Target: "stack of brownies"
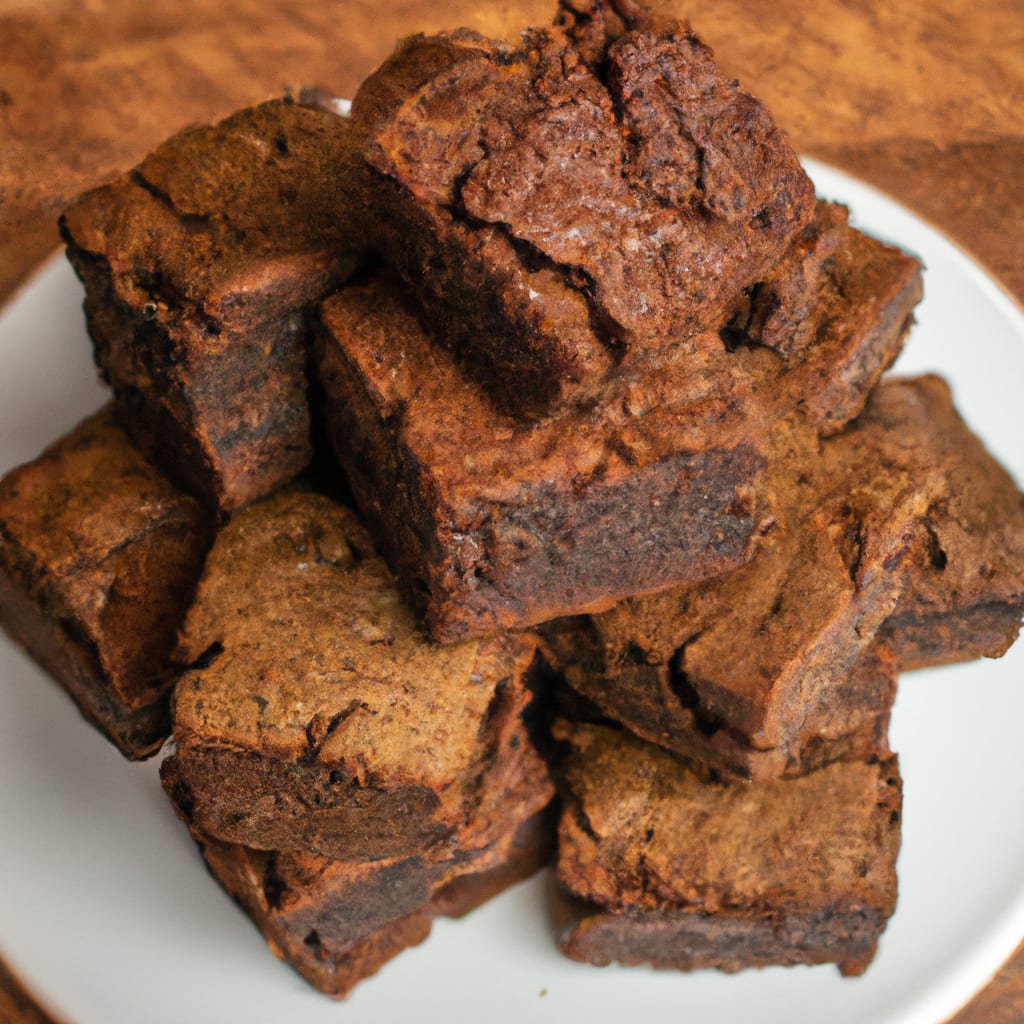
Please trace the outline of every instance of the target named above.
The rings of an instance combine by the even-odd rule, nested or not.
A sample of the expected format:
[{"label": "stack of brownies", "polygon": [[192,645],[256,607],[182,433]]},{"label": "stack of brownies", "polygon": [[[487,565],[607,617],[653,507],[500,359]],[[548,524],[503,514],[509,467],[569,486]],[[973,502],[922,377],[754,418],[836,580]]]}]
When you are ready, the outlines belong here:
[{"label": "stack of brownies", "polygon": [[173,737],[161,776],[213,874],[257,923],[273,949],[321,990],[337,996],[428,932],[434,915],[461,913],[557,857],[559,945],[571,958],[684,968],[835,962],[846,975],[864,971],[895,904],[902,786],[887,727],[899,670],[1004,653],[1024,613],[1024,497],[959,418],[940,379],[881,379],[903,344],[921,288],[918,261],[851,228],[844,208],[821,200],[763,105],[720,74],[707,47],[686,27],[654,18],[627,0],[564,0],[555,24],[504,45],[465,30],[408,40],[360,89],[346,118],[318,93],[255,107],[174,137],[123,178],[81,197],[61,221],[112,404],[0,484],[0,609],[5,623],[128,757],[148,757]]}]

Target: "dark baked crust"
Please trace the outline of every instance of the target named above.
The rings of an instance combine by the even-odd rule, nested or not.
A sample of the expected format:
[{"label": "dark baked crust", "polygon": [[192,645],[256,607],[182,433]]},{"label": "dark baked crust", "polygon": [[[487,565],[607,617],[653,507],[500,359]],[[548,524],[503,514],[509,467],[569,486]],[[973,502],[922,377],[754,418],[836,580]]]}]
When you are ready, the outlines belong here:
[{"label": "dark baked crust", "polygon": [[455,849],[447,860],[429,862],[418,856],[362,862],[343,862],[305,854],[255,850],[195,835],[209,870],[260,929],[274,954],[287,962],[320,991],[339,999],[403,949],[426,939],[434,916],[461,916],[513,884],[533,874],[548,862],[554,841],[550,815],[542,812],[513,828],[484,848],[465,853]]},{"label": "dark baked crust", "polygon": [[531,687],[538,669],[536,639],[526,635],[441,647],[430,641],[400,599],[391,577],[352,513],[322,497],[297,491],[283,493],[237,513],[217,537],[182,633],[178,657],[187,666],[175,694],[173,730],[177,750],[162,765],[164,783],[203,834],[260,849],[303,850],[347,860],[408,855],[444,856],[455,841],[467,848],[488,844],[490,831],[524,820],[548,802],[552,790],[546,767],[532,742],[530,716],[539,713]]},{"label": "dark baked crust", "polygon": [[[921,288],[918,262],[850,229],[843,209],[822,203],[812,226],[748,303],[743,334],[714,332],[694,338],[656,370],[641,365],[608,380],[592,401],[531,422],[499,412],[445,350],[424,332],[409,292],[383,274],[344,289],[323,305],[317,360],[334,447],[370,528],[410,599],[424,607],[432,633],[444,640],[528,625],[644,592],[718,575],[746,561],[766,514],[765,470],[774,422],[795,410],[803,411],[807,433],[830,432],[859,411],[869,389],[898,352]],[[788,283],[791,278],[814,284],[813,300]]]},{"label": "dark baked crust", "polygon": [[217,125],[190,128],[168,140],[130,173],[81,197],[62,217],[61,228],[72,264],[86,286],[85,309],[98,363],[115,390],[123,420],[135,439],[171,477],[207,502],[229,509],[268,492],[303,469],[311,457],[305,373],[309,333],[304,310],[349,275],[362,245],[351,194],[359,157],[349,122],[332,113],[282,101],[241,110]]},{"label": "dark baked crust", "polygon": [[[982,645],[999,654],[1011,641],[1019,624],[1024,578],[1024,519],[1017,489],[954,412],[947,386],[936,377],[882,382],[859,420],[813,452],[798,447],[778,453],[772,474],[777,524],[749,565],[699,586],[628,599],[606,613],[552,624],[546,632],[572,686],[609,716],[647,739],[734,776],[760,778],[801,773],[827,760],[886,754],[886,730],[898,668],[925,656],[925,644],[945,660],[974,652]],[[1018,611],[1005,622],[990,610],[1002,600]],[[958,545],[951,560],[936,543],[946,535]],[[987,589],[980,567],[989,565],[994,589]]]},{"label": "dark baked crust", "polygon": [[503,407],[533,415],[591,386],[616,367],[719,324],[744,288],[763,276],[813,214],[813,188],[787,141],[761,104],[718,73],[709,49],[686,28],[674,22],[642,19],[609,43],[599,58],[560,29],[528,31],[519,46],[503,45],[466,30],[408,41],[358,90],[352,116],[368,134],[367,159],[377,175],[366,178],[374,242],[414,288],[447,342],[454,345]]},{"label": "dark baked crust", "polygon": [[559,831],[558,882],[567,898],[560,909],[559,946],[570,957],[599,964],[615,961],[686,970],[710,967],[730,971],[773,964],[837,963],[843,974],[861,974],[873,957],[879,936],[895,906],[897,890],[895,864],[900,842],[901,785],[895,756],[873,761],[836,763],[797,778],[761,783],[720,783],[701,778],[672,755],[625,733],[594,725],[563,725],[559,735],[571,745],[564,771],[563,812]]},{"label": "dark baked crust", "polygon": [[9,473],[0,483],[0,619],[9,632],[68,690],[86,716],[131,759],[149,756],[161,745],[169,730],[169,697],[174,675],[170,662],[177,630],[193,592],[212,530],[198,503],[177,491],[134,449],[107,407],[49,448],[39,458]]}]

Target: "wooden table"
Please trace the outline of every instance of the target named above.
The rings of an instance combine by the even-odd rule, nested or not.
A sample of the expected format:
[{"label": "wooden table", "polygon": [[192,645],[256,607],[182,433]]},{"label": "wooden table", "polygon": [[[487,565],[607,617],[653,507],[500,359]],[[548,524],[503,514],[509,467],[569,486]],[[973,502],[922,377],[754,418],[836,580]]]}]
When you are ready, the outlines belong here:
[{"label": "wooden table", "polygon": [[[210,120],[243,105],[311,84],[348,96],[402,34],[466,24],[493,35],[512,35],[524,24],[549,22],[554,0],[394,0],[387,6],[368,0],[179,0],[150,5],[128,0],[0,0],[0,303],[57,245],[55,217],[77,192],[136,163],[154,145],[189,122]],[[1017,0],[904,0],[897,4],[863,0],[657,0],[686,18],[713,44],[721,64],[768,105],[800,151],[835,164],[893,194],[972,252],[1018,299],[1024,302],[1024,2]],[[1019,1024],[1024,1018],[1024,945],[986,988],[955,1019],[955,1024]],[[43,1020],[7,973],[0,969],[0,1024]]]}]

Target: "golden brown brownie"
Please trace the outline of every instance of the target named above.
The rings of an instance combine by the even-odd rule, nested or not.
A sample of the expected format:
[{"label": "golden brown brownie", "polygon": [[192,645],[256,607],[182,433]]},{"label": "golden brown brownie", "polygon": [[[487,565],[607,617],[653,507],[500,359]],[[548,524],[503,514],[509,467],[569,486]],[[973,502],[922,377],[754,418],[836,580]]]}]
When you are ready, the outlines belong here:
[{"label": "golden brown brownie", "polygon": [[532,689],[541,673],[536,639],[525,634],[443,647],[429,641],[352,512],[320,496],[290,490],[236,513],[216,538],[181,636],[178,659],[189,666],[177,685],[173,713],[174,753],[162,766],[165,785],[203,834],[260,849],[303,850],[343,860],[405,856],[445,857],[455,842],[466,848],[486,845],[494,828],[503,831],[544,807],[553,792],[545,763],[534,745],[531,718],[539,713]]},{"label": "golden brown brownie", "polygon": [[[823,203],[813,225],[751,304],[762,320],[729,349],[717,331],[690,340],[683,356],[665,362],[658,372],[624,371],[607,381],[595,400],[529,422],[498,411],[447,351],[426,334],[408,291],[382,273],[342,290],[324,303],[316,356],[334,448],[371,530],[410,599],[424,607],[433,635],[446,640],[528,625],[630,596],[718,575],[746,561],[768,512],[763,495],[774,422],[799,409],[810,433],[832,431],[859,411],[869,388],[898,352],[921,287],[917,262],[850,229],[843,209]],[[815,283],[814,302],[786,284],[790,277]]]},{"label": "golden brown brownie", "polygon": [[[947,386],[937,377],[882,382],[858,421],[811,452],[794,448],[772,468],[777,524],[749,565],[704,584],[626,600],[605,613],[552,624],[549,639],[571,685],[607,715],[647,739],[734,776],[760,778],[800,773],[825,761],[887,753],[886,730],[897,670],[927,643],[951,656],[974,653],[986,643],[991,653],[1001,653],[1016,634],[1024,604],[1024,506],[1016,488],[955,413]],[[938,554],[937,537],[957,538],[954,559]],[[994,589],[987,592],[979,564],[991,564]],[[869,650],[881,634],[892,651]]]},{"label": "golden brown brownie", "polygon": [[217,125],[189,128],[167,141],[130,173],[81,197],[64,215],[61,227],[71,261],[86,287],[85,310],[99,365],[115,390],[122,418],[134,437],[171,477],[208,502],[230,509],[268,492],[303,469],[311,457],[305,373],[309,335],[305,310],[350,273],[362,244],[351,201],[351,172],[358,157],[349,123],[333,113],[289,102],[272,102],[240,111]]},{"label": "golden brown brownie", "polygon": [[543,812],[510,829],[485,848],[464,852],[456,848],[447,859],[430,861],[418,856],[357,862],[331,860],[309,854],[260,851],[195,835],[209,870],[261,930],[274,954],[289,963],[319,991],[340,999],[359,981],[377,971],[390,958],[427,937],[434,916],[462,916],[508,887],[533,874],[548,862],[553,845],[553,825]]},{"label": "golden brown brownie", "polygon": [[813,188],[787,140],[760,103],[718,72],[708,47],[683,25],[636,14],[614,22],[616,38],[604,39],[600,53],[559,28],[527,30],[518,45],[498,43],[466,30],[408,40],[364,83],[353,101],[353,117],[368,134],[366,157],[375,174],[366,177],[374,243],[415,289],[444,338],[476,369],[498,403],[523,413],[542,412],[605,376],[611,369],[723,323],[743,289],[763,277],[814,212]]},{"label": "golden brown brownie", "polygon": [[0,483],[0,620],[16,640],[68,690],[86,717],[132,759],[149,756],[161,745],[169,730],[169,693],[173,680],[170,659],[178,629],[197,582],[212,530],[196,501],[179,492],[136,451],[117,424],[109,405],[45,451],[38,459],[12,471]]},{"label": "golden brown brownie", "polygon": [[873,958],[879,937],[895,907],[897,892],[895,865],[900,843],[901,785],[896,756],[862,762],[838,762],[797,778],[758,783],[707,781],[669,753],[625,733],[597,725],[563,725],[559,735],[571,745],[565,767],[557,875],[561,890],[558,943],[569,957],[601,965],[617,962],[687,970],[711,967],[730,972],[749,967],[835,962],[844,976],[862,973]]}]

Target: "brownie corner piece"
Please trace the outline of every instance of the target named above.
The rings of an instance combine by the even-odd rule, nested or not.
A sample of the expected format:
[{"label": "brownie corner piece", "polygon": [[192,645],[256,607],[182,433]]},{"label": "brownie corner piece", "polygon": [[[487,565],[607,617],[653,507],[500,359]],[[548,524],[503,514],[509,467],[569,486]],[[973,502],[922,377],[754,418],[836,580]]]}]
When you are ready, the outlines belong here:
[{"label": "brownie corner piece", "polygon": [[180,493],[134,449],[107,406],[31,462],[11,471],[0,483],[0,619],[11,634],[71,695],[85,716],[127,756],[136,760],[155,753],[170,730],[169,700],[174,674],[171,662],[177,631],[193,592],[212,531],[208,517],[193,499]]},{"label": "brownie corner piece", "polygon": [[169,477],[210,505],[227,511],[270,491],[303,471],[311,456],[309,411],[306,396],[310,306],[349,275],[363,250],[351,186],[360,166],[357,134],[345,117],[301,104],[273,101],[238,111],[220,123],[189,128],[168,139],[133,170],[75,200],[60,222],[69,258],[86,289],[85,312],[97,362],[114,390],[123,423],[143,450]]},{"label": "brownie corner piece", "polygon": [[895,865],[900,843],[901,782],[895,755],[866,762],[837,762],[797,778],[758,783],[715,782],[669,754],[624,733],[597,725],[574,725],[561,729],[571,746],[562,794],[564,806],[559,830],[558,877],[559,948],[571,958],[602,965],[613,962],[683,970],[714,968],[728,972],[772,965],[835,963],[844,975],[863,974],[875,954],[879,938],[895,908],[897,893]]},{"label": "brownie corner piece", "polygon": [[173,728],[176,750],[162,765],[164,782],[204,834],[261,849],[303,850],[346,860],[446,849],[452,842],[483,843],[490,827],[503,827],[510,818],[526,817],[547,803],[553,791],[547,767],[536,747],[530,719],[535,708],[538,641],[525,633],[445,646],[433,643],[401,599],[391,576],[352,512],[322,497],[293,488],[239,511],[217,535],[181,636],[178,658],[186,667],[175,692]]}]

